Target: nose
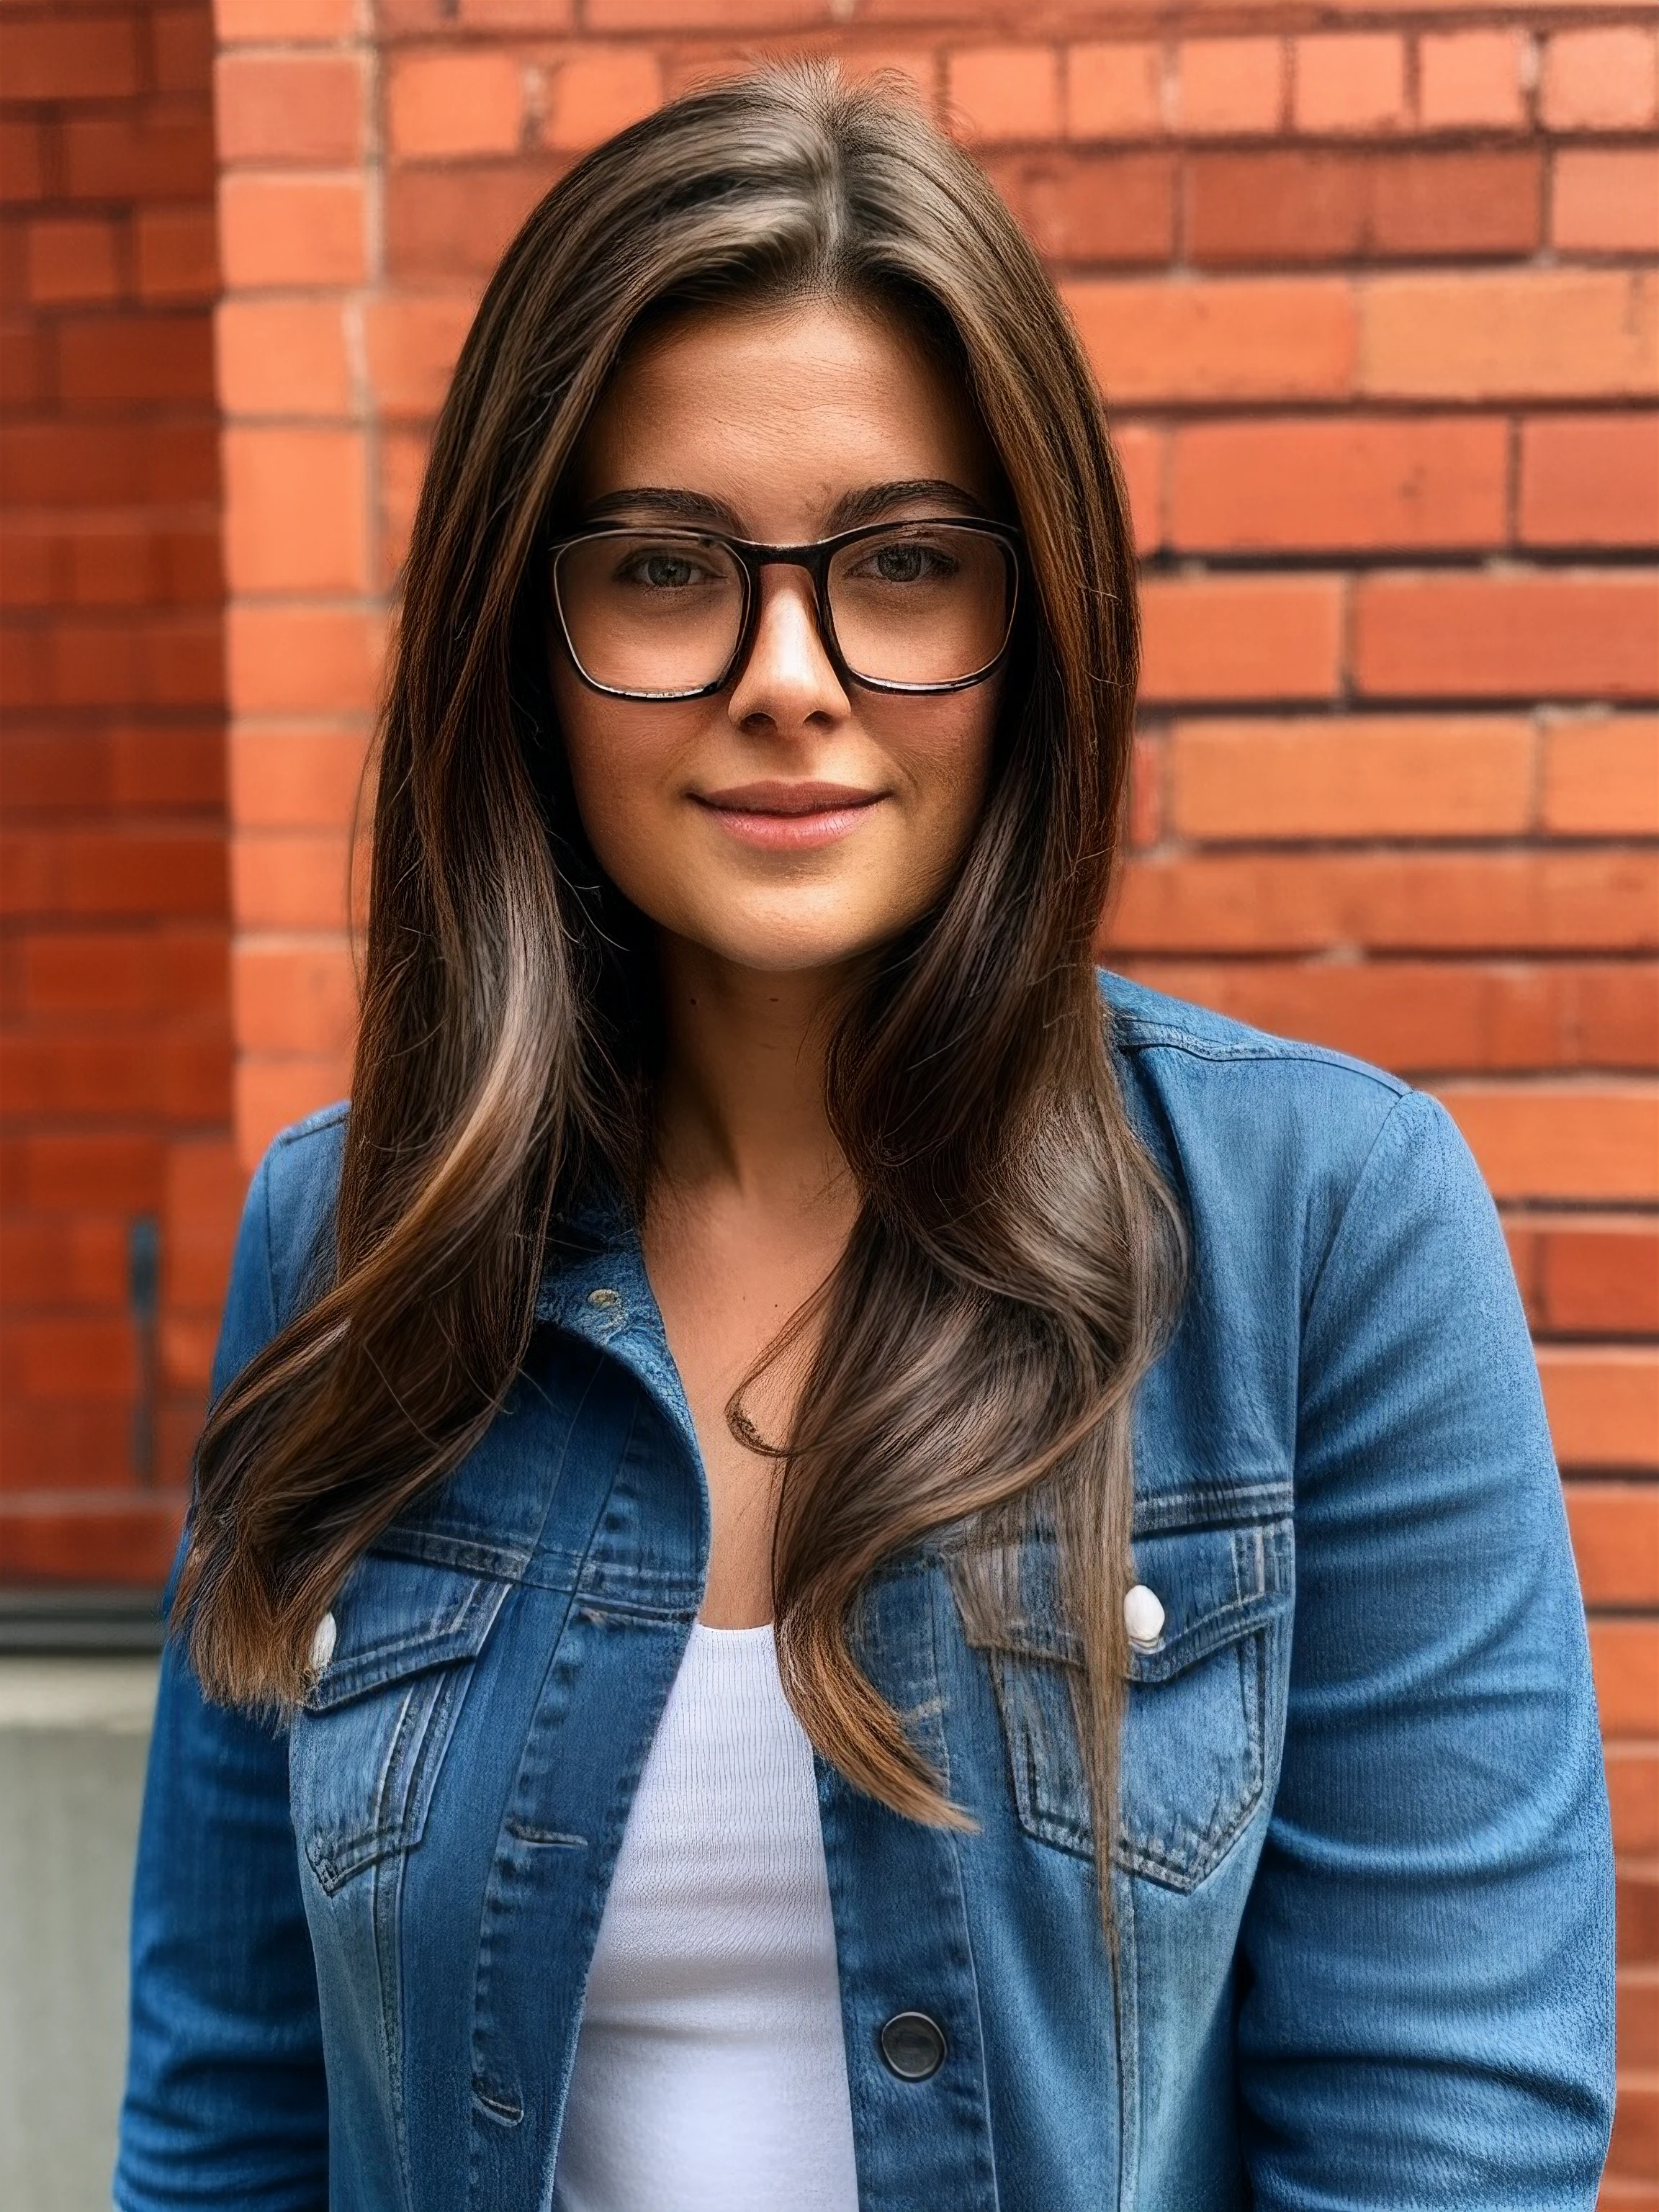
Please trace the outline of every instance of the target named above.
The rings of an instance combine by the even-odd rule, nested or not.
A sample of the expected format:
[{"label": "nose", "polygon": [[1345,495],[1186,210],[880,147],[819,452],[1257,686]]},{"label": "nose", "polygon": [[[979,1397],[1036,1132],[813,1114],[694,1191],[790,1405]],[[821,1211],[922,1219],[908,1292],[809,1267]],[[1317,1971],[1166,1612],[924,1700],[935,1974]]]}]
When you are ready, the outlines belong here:
[{"label": "nose", "polygon": [[733,722],[747,732],[787,733],[815,726],[820,729],[848,716],[851,705],[823,643],[811,580],[802,571],[775,568],[764,571],[759,580],[760,605],[750,650],[729,694],[728,712]]}]

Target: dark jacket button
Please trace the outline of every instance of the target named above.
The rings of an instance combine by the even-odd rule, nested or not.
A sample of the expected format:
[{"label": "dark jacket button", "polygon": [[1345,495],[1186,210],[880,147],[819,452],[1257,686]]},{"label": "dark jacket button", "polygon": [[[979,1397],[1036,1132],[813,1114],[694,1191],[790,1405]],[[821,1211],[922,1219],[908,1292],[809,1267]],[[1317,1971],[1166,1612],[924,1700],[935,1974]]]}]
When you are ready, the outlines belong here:
[{"label": "dark jacket button", "polygon": [[941,2026],[929,2015],[921,2011],[905,2011],[893,2016],[880,2028],[878,2039],[881,2059],[893,2075],[908,2081],[923,2081],[939,2070],[946,2056],[946,2039]]}]

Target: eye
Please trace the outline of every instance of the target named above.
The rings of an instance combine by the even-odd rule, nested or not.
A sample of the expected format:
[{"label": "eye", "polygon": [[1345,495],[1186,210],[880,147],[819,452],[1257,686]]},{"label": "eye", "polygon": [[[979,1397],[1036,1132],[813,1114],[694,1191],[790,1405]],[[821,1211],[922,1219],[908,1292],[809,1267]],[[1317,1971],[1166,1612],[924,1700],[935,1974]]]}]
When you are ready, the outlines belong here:
[{"label": "eye", "polygon": [[617,572],[618,580],[640,585],[654,591],[676,592],[710,580],[711,571],[692,554],[676,549],[645,549],[635,552],[620,564]]},{"label": "eye", "polygon": [[924,540],[908,538],[881,541],[869,549],[852,573],[883,584],[898,586],[946,581],[957,573],[958,563],[942,545]]}]

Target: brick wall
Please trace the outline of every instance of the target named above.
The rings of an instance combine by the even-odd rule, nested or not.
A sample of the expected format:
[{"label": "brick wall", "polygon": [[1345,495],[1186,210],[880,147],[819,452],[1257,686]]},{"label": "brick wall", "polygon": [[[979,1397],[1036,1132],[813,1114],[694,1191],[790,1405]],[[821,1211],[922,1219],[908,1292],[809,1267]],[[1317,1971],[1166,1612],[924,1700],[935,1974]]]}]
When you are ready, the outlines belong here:
[{"label": "brick wall", "polygon": [[[158,1581],[172,1546],[238,1190],[232,1146],[218,462],[210,305],[216,285],[210,85],[212,27],[206,4],[8,4],[0,30],[0,520],[5,534],[0,656],[5,724],[0,761],[0,1577]],[[134,1230],[158,1239],[160,1312],[154,1329],[134,1328],[130,1300]]]},{"label": "brick wall", "polygon": [[[1105,941],[1118,964],[1231,1012],[1367,1054],[1435,1089],[1460,1119],[1503,1206],[1536,1334],[1591,1618],[1621,1863],[1621,2105],[1607,2206],[1659,2208],[1659,36],[1649,6],[1312,0],[217,0],[220,310],[236,1133],[245,1168],[274,1127],[345,1088],[354,994],[345,938],[348,836],[386,615],[432,417],[479,288],[520,215],[583,148],[684,84],[760,52],[835,51],[851,68],[897,67],[972,140],[1059,275],[1112,401],[1146,567],[1146,675],[1133,861]],[[46,1149],[33,1206],[82,1206],[106,1158]],[[33,1376],[115,1382],[128,1352],[117,1328],[105,1353],[28,1352]],[[144,788],[149,806],[193,809],[205,845],[217,795],[205,764],[195,783]],[[222,1170],[211,1167],[201,1244],[226,1235]],[[38,1147],[84,1143],[80,1122],[42,1122]],[[199,1331],[174,1371],[199,1377]],[[118,965],[90,963],[112,1003]]]}]

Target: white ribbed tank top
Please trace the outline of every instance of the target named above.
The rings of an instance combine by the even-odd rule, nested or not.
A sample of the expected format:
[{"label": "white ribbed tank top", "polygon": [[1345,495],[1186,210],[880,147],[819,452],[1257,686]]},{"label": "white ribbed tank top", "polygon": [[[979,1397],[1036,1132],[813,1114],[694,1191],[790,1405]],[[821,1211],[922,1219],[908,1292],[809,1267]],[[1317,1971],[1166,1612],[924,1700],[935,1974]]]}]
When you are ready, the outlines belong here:
[{"label": "white ribbed tank top", "polygon": [[771,1627],[716,1631],[696,1622],[633,1801],[592,1960],[557,2161],[556,2200],[566,2212],[858,2212],[857,2189],[833,1926],[811,1747],[781,1690]]}]

